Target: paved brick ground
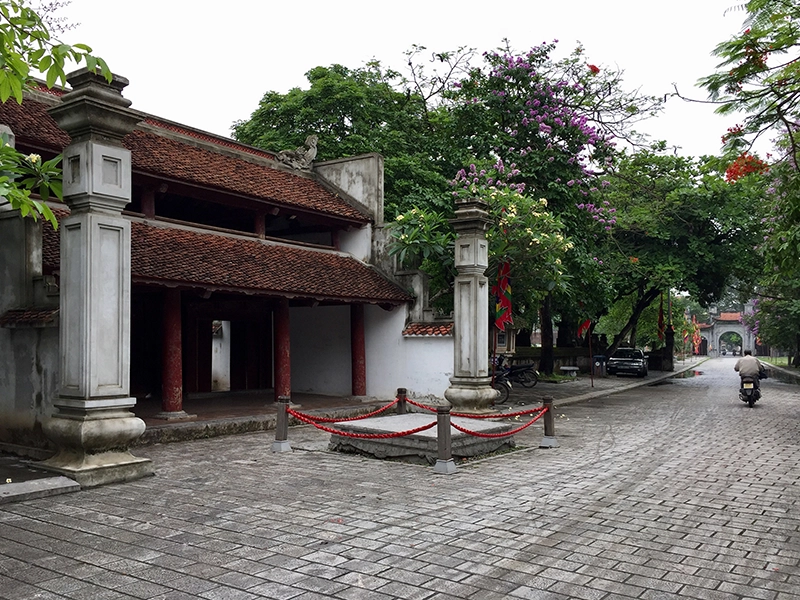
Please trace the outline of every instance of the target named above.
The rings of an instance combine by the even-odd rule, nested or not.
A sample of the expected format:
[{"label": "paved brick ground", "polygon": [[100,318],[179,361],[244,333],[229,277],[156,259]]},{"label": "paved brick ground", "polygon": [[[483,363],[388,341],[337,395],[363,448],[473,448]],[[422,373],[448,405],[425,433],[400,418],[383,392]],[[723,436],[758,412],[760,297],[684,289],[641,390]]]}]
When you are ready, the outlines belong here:
[{"label": "paved brick ground", "polygon": [[324,436],[309,428],[291,430],[294,453],[271,454],[269,432],[137,449],[157,461],[156,478],[0,507],[0,598],[149,599],[390,599],[597,598],[800,599],[800,403],[800,388],[768,379],[764,384],[764,398],[753,410],[737,400],[732,358],[704,362],[702,375],[559,407],[556,425],[560,449],[535,450],[542,428],[519,437],[532,448],[461,466],[455,475],[433,475],[429,468],[326,453]]}]

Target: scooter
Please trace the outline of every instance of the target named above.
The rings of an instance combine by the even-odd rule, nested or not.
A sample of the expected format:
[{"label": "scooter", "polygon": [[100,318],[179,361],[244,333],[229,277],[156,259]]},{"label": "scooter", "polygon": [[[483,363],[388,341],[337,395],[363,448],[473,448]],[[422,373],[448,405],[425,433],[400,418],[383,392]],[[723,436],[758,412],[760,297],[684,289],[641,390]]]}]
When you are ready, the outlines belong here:
[{"label": "scooter", "polygon": [[538,373],[532,364],[527,364],[511,365],[506,362],[504,358],[500,358],[498,367],[494,373],[503,373],[510,382],[518,383],[527,388],[534,387],[538,382]]},{"label": "scooter", "polygon": [[493,376],[492,387],[499,392],[499,397],[495,400],[495,404],[505,403],[508,399],[512,388],[512,384],[505,371],[498,371]]},{"label": "scooter", "polygon": [[741,386],[739,392],[740,400],[747,403],[751,409],[754,406],[755,402],[760,399],[761,395],[760,389],[758,386],[758,377],[748,376],[741,376]]}]

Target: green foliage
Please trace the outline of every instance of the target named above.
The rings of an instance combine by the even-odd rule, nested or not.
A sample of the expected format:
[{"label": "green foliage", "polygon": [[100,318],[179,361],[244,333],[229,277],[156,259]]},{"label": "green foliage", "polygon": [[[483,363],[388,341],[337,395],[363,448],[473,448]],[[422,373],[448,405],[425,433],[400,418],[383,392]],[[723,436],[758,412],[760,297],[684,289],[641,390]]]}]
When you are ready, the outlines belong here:
[{"label": "green foliage", "polygon": [[787,136],[786,155],[797,167],[799,144],[797,127],[800,110],[800,4],[792,0],[751,0],[745,4],[747,14],[742,32],[717,46],[714,52],[721,60],[715,73],[700,80],[700,84],[708,90],[711,99],[720,102],[717,112],[731,115],[744,112],[745,118],[742,126],[732,128],[724,139],[733,157],[747,149],[754,139],[768,132]]},{"label": "green foliage", "polygon": [[[707,159],[698,161],[665,153],[662,144],[651,149],[622,155],[606,177],[610,185],[603,187],[600,196],[613,209],[616,222],[598,250],[598,260],[617,295],[613,311],[630,310],[627,321],[621,324],[619,316],[611,321],[620,328],[614,332],[618,342],[634,332],[639,337],[638,325],[662,293],[671,290],[686,292],[703,306],[718,299],[732,280],[753,283],[760,272],[760,258],[752,251],[761,234],[761,218],[767,213],[759,175],[751,175],[732,185],[726,182],[718,161]],[[605,325],[606,332],[610,334],[611,325]]]},{"label": "green foliage", "polygon": [[91,54],[91,48],[83,44],[65,44],[54,38],[40,15],[23,0],[7,0],[0,4],[0,102],[4,102],[12,97],[20,104],[23,100],[23,89],[37,76],[43,76],[49,88],[59,83],[66,86],[66,76],[65,67],[70,61],[78,64],[85,63],[90,70],[101,72],[109,82],[112,74],[103,59]]},{"label": "green foliage", "polygon": [[[61,156],[44,162],[38,154],[24,155],[8,145],[8,138],[4,133],[0,139],[0,203],[8,202],[13,209],[18,210],[23,217],[30,216],[36,219],[40,214],[51,223],[53,227],[57,227],[57,220],[46,203],[52,193],[60,200],[62,196],[61,170],[57,167],[61,161]],[[33,199],[32,193],[38,194],[41,200]]]},{"label": "green foliage", "polygon": [[460,167],[461,161],[453,162],[455,154],[437,132],[448,118],[445,111],[428,108],[420,94],[402,90],[403,80],[397,72],[382,69],[379,62],[371,61],[364,68],[352,69],[339,65],[312,68],[306,75],[310,86],[308,90],[294,88],[285,95],[272,91],[266,93],[249,119],[234,124],[233,135],[239,141],[273,151],[299,146],[311,132],[319,136],[317,160],[325,160],[374,152],[382,153],[385,161],[385,212],[389,219],[422,204],[442,211],[450,204],[447,199],[447,178]]},{"label": "green foliage", "polygon": [[715,52],[722,60],[715,73],[701,80],[712,99],[721,103],[717,111],[723,114],[744,113],[743,123],[730,128],[723,139],[729,158],[743,156],[754,140],[766,134],[774,137],[774,155],[767,173],[757,177],[750,175],[747,183],[751,188],[758,182],[772,214],[762,216],[761,229],[762,237],[753,248],[761,263],[755,271],[760,276],[754,287],[751,279],[749,287],[760,300],[756,315],[748,317],[750,326],[765,342],[786,348],[798,346],[800,308],[794,300],[800,290],[800,272],[797,267],[800,257],[800,82],[800,4],[792,0],[750,0],[743,5],[746,14],[741,33],[717,46]]},{"label": "green foliage", "polygon": [[[101,73],[109,82],[113,76],[104,60],[92,54],[91,48],[82,44],[68,45],[53,37],[46,21],[23,0],[6,0],[0,4],[0,102],[4,103],[12,98],[19,103],[23,103],[23,90],[32,84],[35,77],[43,76],[47,87],[52,87],[58,83],[66,85],[66,67],[68,63],[85,64],[89,70]],[[23,216],[37,217],[41,215],[57,228],[57,221],[45,203],[51,194],[61,199],[61,175],[57,166],[62,157],[43,162],[38,155],[25,156],[7,145],[8,139],[3,138],[3,147],[0,151],[0,202],[7,202]],[[33,199],[32,194],[39,194],[41,200]]]}]

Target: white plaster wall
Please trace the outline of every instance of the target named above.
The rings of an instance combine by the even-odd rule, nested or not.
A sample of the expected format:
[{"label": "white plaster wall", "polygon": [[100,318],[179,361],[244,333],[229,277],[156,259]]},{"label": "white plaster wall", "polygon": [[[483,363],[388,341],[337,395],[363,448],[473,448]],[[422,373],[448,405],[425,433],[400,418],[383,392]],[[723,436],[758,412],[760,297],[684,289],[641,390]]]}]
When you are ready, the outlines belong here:
[{"label": "white plaster wall", "polygon": [[314,169],[316,173],[345,192],[362,205],[372,216],[377,226],[383,226],[384,194],[384,173],[383,156],[374,153],[353,157],[348,157],[314,164]]},{"label": "white plaster wall", "polygon": [[362,228],[339,232],[339,249],[350,254],[360,261],[369,263],[371,261],[372,247],[372,225],[367,225]]},{"label": "white plaster wall", "polygon": [[350,306],[336,306],[334,307],[295,307],[290,309],[291,379],[292,391],[333,395],[348,395],[352,394],[350,338]]},{"label": "white plaster wall", "polygon": [[212,341],[212,391],[230,391],[230,374],[231,328],[230,321],[221,321],[221,335],[215,336]]},{"label": "white plaster wall", "polygon": [[372,305],[366,307],[365,314],[367,369],[367,395],[381,399],[395,398],[397,388],[406,388],[411,397],[435,396],[441,398],[449,385],[449,380],[453,372],[453,337],[414,337],[404,338],[401,334],[406,322],[406,307],[401,307],[388,311]]},{"label": "white plaster wall", "polygon": [[[59,347],[58,326],[18,329],[0,328],[0,442],[33,446],[41,446],[46,443],[40,431],[35,425],[44,416],[52,413],[52,400],[58,392],[58,375]],[[22,219],[15,215],[7,216],[0,216],[0,315],[9,309],[29,306],[31,297],[31,275],[38,274],[40,267],[40,250],[37,257],[30,253],[35,250],[36,244],[31,244],[30,235],[38,235],[38,226],[30,219]],[[39,265],[33,264],[38,259]]]}]

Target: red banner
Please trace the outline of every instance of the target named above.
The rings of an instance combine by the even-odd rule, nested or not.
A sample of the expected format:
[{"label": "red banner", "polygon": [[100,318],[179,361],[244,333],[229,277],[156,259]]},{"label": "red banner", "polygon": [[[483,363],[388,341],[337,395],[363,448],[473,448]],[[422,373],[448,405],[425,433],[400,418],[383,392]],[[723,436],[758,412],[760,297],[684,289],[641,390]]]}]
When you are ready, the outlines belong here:
[{"label": "red banner", "polygon": [[499,265],[497,284],[493,286],[491,291],[495,297],[495,326],[503,332],[508,324],[513,326],[510,275],[510,263],[506,262]]}]

